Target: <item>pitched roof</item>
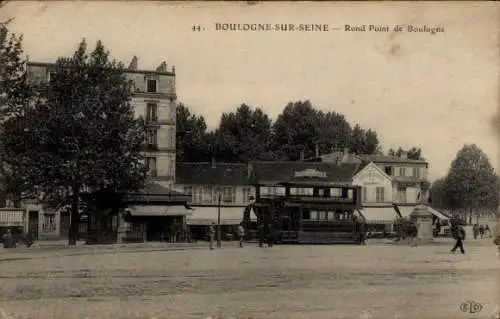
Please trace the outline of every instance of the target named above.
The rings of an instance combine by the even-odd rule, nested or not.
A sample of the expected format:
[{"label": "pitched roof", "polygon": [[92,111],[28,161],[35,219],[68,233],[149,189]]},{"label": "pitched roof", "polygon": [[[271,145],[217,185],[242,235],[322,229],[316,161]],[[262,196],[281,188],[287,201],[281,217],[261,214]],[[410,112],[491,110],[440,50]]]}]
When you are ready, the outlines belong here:
[{"label": "pitched roof", "polygon": [[248,185],[248,172],[246,164],[234,163],[217,163],[201,162],[197,163],[189,162],[179,162],[176,166],[176,184],[203,185]]},{"label": "pitched roof", "polygon": [[382,163],[427,163],[425,159],[414,160],[414,159],[403,158],[396,156],[385,155],[369,154],[357,154],[359,155],[355,155],[363,161],[369,162]]},{"label": "pitched roof", "polygon": [[152,182],[147,184],[138,192],[133,192],[126,194],[126,201],[129,202],[186,202],[190,197],[182,193],[162,186],[156,183]]},{"label": "pitched roof", "polygon": [[393,179],[393,177],[384,172],[380,167],[373,162],[368,163],[364,162],[364,163],[360,165],[355,175],[356,175],[360,174],[363,170],[369,166],[373,168],[377,171],[383,176],[388,179],[392,181]]},{"label": "pitched roof", "polygon": [[316,182],[339,183],[350,183],[352,178],[358,170],[358,164],[352,163],[346,163],[338,164],[319,162],[249,162],[252,182],[266,181],[283,182]]}]

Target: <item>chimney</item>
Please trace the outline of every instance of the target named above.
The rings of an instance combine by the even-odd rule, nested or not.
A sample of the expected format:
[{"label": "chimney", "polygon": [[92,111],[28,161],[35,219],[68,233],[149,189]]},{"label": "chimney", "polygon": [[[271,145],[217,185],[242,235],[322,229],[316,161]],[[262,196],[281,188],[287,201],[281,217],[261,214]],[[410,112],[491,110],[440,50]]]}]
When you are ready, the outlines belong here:
[{"label": "chimney", "polygon": [[156,69],[157,72],[167,72],[167,65],[165,61],[163,61]]},{"label": "chimney", "polygon": [[129,65],[128,69],[131,70],[137,70],[138,66],[138,58],[134,55],[130,64]]},{"label": "chimney", "polygon": [[408,157],[408,152],[404,151],[402,151],[400,155],[400,158],[403,159],[407,159]]},{"label": "chimney", "polygon": [[216,166],[215,157],[212,157],[212,162],[211,166],[212,168],[216,168]]},{"label": "chimney", "polygon": [[303,162],[304,160],[304,152],[302,149],[300,152],[300,161]]},{"label": "chimney", "polygon": [[315,153],[316,158],[318,158],[320,156],[319,151],[319,146],[320,145],[316,144]]}]

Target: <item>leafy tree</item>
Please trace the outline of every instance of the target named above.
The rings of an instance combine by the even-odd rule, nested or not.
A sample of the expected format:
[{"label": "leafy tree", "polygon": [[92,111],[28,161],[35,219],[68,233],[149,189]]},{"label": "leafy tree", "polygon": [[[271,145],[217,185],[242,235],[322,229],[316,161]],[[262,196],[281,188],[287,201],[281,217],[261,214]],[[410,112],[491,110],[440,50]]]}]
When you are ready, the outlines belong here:
[{"label": "leafy tree", "polygon": [[327,153],[334,149],[349,147],[350,138],[352,129],[350,125],[343,115],[332,111],[325,113],[319,111],[317,112],[318,132],[317,142],[321,154]]},{"label": "leafy tree", "polygon": [[464,145],[462,149],[458,152],[443,183],[445,202],[449,208],[456,209],[469,209],[470,213],[468,222],[472,223],[472,213],[473,209],[484,208],[489,208],[496,209],[499,204],[500,186],[499,179],[490,163],[486,154],[474,144],[469,145]]},{"label": "leafy tree", "polygon": [[133,108],[130,103],[131,95],[131,83],[127,80],[123,70],[123,65],[109,59],[109,54],[99,40],[94,50],[88,56],[86,42],[82,41],[72,57],[57,59],[46,95],[33,106],[27,106],[25,113],[10,118],[4,125],[5,133],[2,143],[8,165],[19,172],[25,190],[29,195],[39,197],[54,205],[71,204],[71,222],[69,236],[69,244],[75,244],[80,220],[79,203],[84,192],[96,192],[123,193],[129,190],[137,190],[142,187],[147,176],[147,172],[141,153],[145,144],[145,127],[142,119],[135,119]]},{"label": "leafy tree", "polygon": [[176,120],[176,127],[177,131],[176,138],[176,153],[177,161],[182,162],[192,162],[209,161],[212,155],[210,147],[213,142],[209,141],[210,137],[208,136],[206,123],[204,118],[191,113],[188,107],[182,104],[177,105]]},{"label": "leafy tree", "polygon": [[447,206],[445,199],[444,188],[443,189],[444,183],[444,178],[437,178],[432,184],[429,191],[429,202],[433,207],[440,208],[446,208]]},{"label": "leafy tree", "polygon": [[260,108],[252,109],[247,104],[242,104],[233,112],[222,114],[218,128],[215,132],[216,144],[216,153],[219,160],[230,162],[246,162],[252,160],[264,160],[273,159],[274,155],[269,151],[272,137],[271,124],[270,118]]},{"label": "leafy tree", "polygon": [[[26,59],[23,54],[22,43],[22,35],[17,35],[9,31],[8,26],[11,20],[0,23],[0,139],[4,136],[3,127],[3,123],[8,119],[17,114],[22,114],[24,110],[24,106],[29,104],[32,99],[32,92],[27,84],[25,80],[25,65]],[[7,199],[12,200],[16,207],[20,207],[22,187],[17,171],[8,166],[4,159],[5,151],[0,149],[0,183],[2,188],[0,191],[0,201],[4,204]]]},{"label": "leafy tree", "polygon": [[302,150],[306,158],[314,156],[315,148],[319,141],[320,124],[319,126],[317,112],[313,107],[309,101],[299,101],[289,103],[278,117],[273,126],[274,132],[274,141],[273,145],[278,155],[279,159],[286,160],[299,160]]},{"label": "leafy tree", "polygon": [[378,137],[376,132],[370,129],[366,130],[362,128],[359,124],[356,124],[353,129],[350,138],[350,148],[354,153],[359,154],[376,154],[380,152],[381,147],[379,142]]}]

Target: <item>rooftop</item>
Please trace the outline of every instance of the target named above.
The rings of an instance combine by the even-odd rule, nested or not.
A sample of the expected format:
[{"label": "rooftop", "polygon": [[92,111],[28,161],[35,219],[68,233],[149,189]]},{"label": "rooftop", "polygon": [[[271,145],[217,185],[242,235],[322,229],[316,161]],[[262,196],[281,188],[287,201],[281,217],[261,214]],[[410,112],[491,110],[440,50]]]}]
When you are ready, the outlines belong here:
[{"label": "rooftop", "polygon": [[176,166],[176,184],[193,185],[248,185],[248,172],[246,164],[232,163],[220,163],[216,162],[212,163],[208,162],[179,162]]}]

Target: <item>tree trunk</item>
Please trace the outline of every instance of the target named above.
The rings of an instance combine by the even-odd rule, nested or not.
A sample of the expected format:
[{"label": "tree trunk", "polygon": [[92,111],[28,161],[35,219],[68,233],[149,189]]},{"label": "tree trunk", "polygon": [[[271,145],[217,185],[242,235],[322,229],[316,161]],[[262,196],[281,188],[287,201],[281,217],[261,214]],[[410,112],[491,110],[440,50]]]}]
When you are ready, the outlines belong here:
[{"label": "tree trunk", "polygon": [[79,188],[78,190],[76,186],[73,190],[71,212],[70,223],[70,227],[68,235],[68,245],[76,245],[79,229],[80,220],[79,207],[78,208],[79,200]]},{"label": "tree trunk", "polygon": [[470,207],[469,210],[469,225],[472,225],[473,211],[472,207]]}]

